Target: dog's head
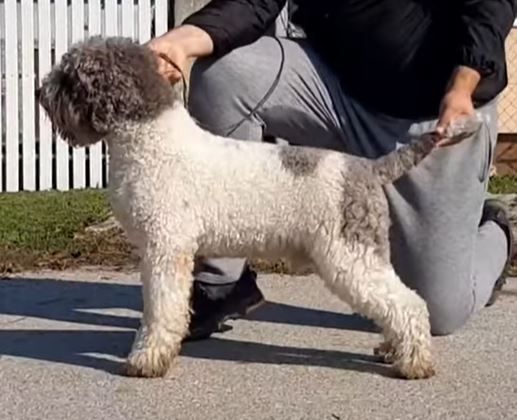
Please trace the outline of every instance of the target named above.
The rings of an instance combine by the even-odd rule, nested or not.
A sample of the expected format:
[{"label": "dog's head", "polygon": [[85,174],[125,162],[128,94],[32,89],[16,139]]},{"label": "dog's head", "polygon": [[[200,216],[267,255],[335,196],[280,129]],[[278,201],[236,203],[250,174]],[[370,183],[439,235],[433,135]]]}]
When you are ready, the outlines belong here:
[{"label": "dog's head", "polygon": [[36,93],[39,101],[50,119],[54,128],[66,141],[75,146],[85,146],[97,142],[128,122],[138,122],[152,119],[179,99],[178,94],[158,72],[157,62],[152,52],[146,47],[138,44],[127,38],[114,37],[105,39],[98,37],[93,37],[74,45],[63,55],[60,61],[43,80],[40,88]]}]

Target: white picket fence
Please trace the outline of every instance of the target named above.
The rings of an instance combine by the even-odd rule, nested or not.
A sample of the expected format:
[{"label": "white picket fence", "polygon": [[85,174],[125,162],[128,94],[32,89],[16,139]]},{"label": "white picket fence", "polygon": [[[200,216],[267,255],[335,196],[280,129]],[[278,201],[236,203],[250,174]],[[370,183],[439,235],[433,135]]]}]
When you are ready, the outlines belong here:
[{"label": "white picket fence", "polygon": [[167,30],[168,0],[0,0],[0,192],[30,191],[55,189],[64,190],[89,187],[96,188],[105,186],[107,161],[104,144],[73,150],[53,132],[49,121],[35,100],[35,90],[41,79],[72,43],[91,35],[124,35],[143,42]]}]

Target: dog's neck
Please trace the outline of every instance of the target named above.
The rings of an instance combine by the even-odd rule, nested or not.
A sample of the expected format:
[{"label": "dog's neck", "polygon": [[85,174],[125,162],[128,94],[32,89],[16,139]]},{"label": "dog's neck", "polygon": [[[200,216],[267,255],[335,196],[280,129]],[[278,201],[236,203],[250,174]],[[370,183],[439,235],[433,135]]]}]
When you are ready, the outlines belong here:
[{"label": "dog's neck", "polygon": [[146,150],[152,150],[165,147],[167,148],[174,147],[174,138],[183,141],[181,136],[197,134],[201,130],[185,108],[180,102],[174,102],[171,106],[162,111],[159,116],[151,120],[135,122],[136,121],[126,121],[120,124],[114,129],[112,134],[108,135],[105,139],[112,153],[117,153],[119,151],[131,149]]},{"label": "dog's neck", "polygon": [[109,156],[111,161],[118,161],[119,165],[114,165],[119,168],[130,162],[136,163],[148,160],[156,162],[162,159],[169,159],[176,155],[189,146],[202,140],[205,136],[204,130],[201,129],[180,102],[176,102],[166,109],[157,117],[151,120],[138,122],[128,121],[116,128],[105,140],[108,147]]}]

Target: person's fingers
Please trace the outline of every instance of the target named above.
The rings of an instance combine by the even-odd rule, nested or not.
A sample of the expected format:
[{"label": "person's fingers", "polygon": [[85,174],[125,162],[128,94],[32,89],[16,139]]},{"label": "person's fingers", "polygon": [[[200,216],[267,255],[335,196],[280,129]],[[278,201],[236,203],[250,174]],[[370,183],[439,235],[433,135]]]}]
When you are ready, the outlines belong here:
[{"label": "person's fingers", "polygon": [[445,128],[440,132],[442,139],[437,144],[438,147],[444,147],[454,145],[460,142],[465,138],[477,131],[480,123],[478,121],[472,120],[472,115],[467,112],[455,114],[449,120],[449,122]]},{"label": "person's fingers", "polygon": [[446,128],[444,124],[440,122],[437,126],[436,125],[435,131],[440,137],[444,137],[446,132]]},{"label": "person's fingers", "polygon": [[182,79],[182,75],[178,70],[165,60],[159,56],[156,57],[158,65],[158,72],[166,79],[170,82],[174,83]]},{"label": "person's fingers", "polygon": [[449,137],[449,129],[452,123],[457,116],[457,112],[452,108],[445,108],[441,114],[435,130],[435,131],[440,138],[437,143],[437,147],[444,147],[452,145],[457,142]]},{"label": "person's fingers", "polygon": [[440,117],[436,127],[436,132],[441,135],[445,136],[447,132],[447,129],[453,119],[453,111],[449,109],[443,112]]},{"label": "person's fingers", "polygon": [[441,148],[451,146],[461,142],[462,138],[458,137],[452,137],[454,138],[447,137],[445,137],[443,138],[436,143],[437,147]]},{"label": "person's fingers", "polygon": [[179,81],[182,77],[183,60],[180,52],[168,49],[165,52],[165,47],[160,40],[155,38],[149,41],[145,44],[154,54],[158,68],[158,72],[167,80],[172,83]]}]

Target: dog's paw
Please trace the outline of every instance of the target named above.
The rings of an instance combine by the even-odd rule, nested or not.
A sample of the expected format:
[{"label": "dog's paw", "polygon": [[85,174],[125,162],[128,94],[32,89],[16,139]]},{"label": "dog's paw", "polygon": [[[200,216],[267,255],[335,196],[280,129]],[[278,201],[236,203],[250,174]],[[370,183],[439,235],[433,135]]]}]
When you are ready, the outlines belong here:
[{"label": "dog's paw", "polygon": [[123,366],[122,373],[127,376],[134,377],[156,378],[165,376],[171,366],[173,361],[175,358],[175,353],[171,351],[169,347],[159,347],[155,348],[151,348],[143,349],[131,352]]},{"label": "dog's paw", "polygon": [[424,357],[418,352],[413,352],[410,358],[402,358],[395,361],[393,366],[397,374],[400,378],[412,380],[419,379],[426,379],[434,376],[436,372],[431,361],[430,357]]},{"label": "dog's paw", "polygon": [[403,379],[413,380],[422,379],[427,379],[432,377],[436,375],[436,372],[432,364],[427,364],[425,365],[415,365],[410,367],[402,365],[398,367],[396,371],[399,377]]},{"label": "dog's paw", "polygon": [[379,346],[375,347],[373,353],[374,351],[374,355],[379,357],[380,361],[384,363],[390,364],[394,363],[395,359],[395,352],[394,348],[390,342],[385,341],[385,342],[380,343]]}]

